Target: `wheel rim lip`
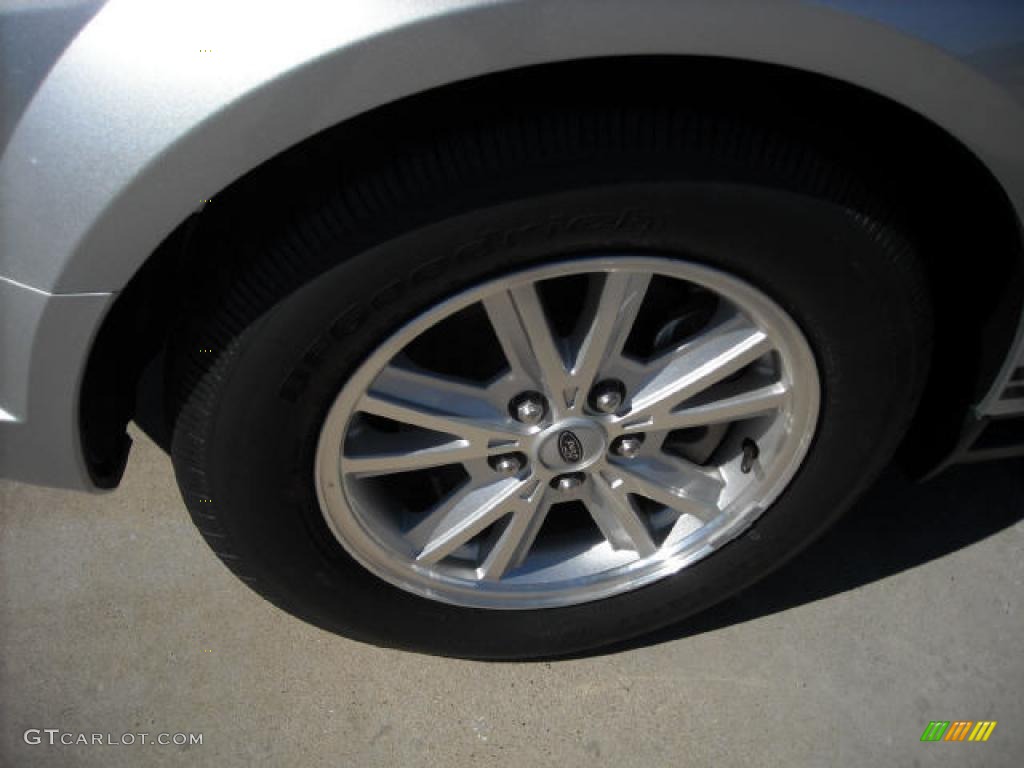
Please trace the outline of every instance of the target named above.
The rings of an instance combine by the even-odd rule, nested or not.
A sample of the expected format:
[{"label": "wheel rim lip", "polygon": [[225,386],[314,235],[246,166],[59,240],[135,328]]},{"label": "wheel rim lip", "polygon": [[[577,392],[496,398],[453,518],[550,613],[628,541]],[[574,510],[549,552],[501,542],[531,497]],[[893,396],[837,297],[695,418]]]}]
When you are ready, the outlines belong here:
[{"label": "wheel rim lip", "polygon": [[[421,597],[462,607],[522,610],[562,607],[590,602],[628,592],[666,578],[704,558],[745,531],[780,496],[801,467],[817,431],[821,390],[814,353],[796,322],[775,301],[749,283],[719,269],[684,259],[623,254],[580,257],[528,268],[484,280],[423,311],[378,345],[345,383],[328,412],[319,436],[314,464],[314,482],[320,508],[327,526],[346,552],[370,572],[389,583]],[[444,319],[492,294],[520,285],[581,273],[642,272],[683,280],[707,288],[735,305],[761,329],[772,328],[769,337],[783,361],[781,374],[794,393],[787,407],[779,409],[778,418],[788,419],[785,462],[776,461],[759,493],[753,495],[748,487],[699,530],[701,546],[690,545],[677,552],[657,553],[575,580],[565,586],[475,581],[453,578],[398,554],[381,551],[385,546],[367,526],[347,498],[341,448],[360,399],[386,365],[417,336]]]}]

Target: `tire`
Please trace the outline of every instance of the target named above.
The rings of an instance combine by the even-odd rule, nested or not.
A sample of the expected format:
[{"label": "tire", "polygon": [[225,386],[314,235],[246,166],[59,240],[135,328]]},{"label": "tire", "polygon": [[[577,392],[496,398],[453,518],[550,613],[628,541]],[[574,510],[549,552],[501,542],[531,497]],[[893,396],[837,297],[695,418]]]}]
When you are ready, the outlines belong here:
[{"label": "tire", "polygon": [[[698,612],[762,577],[820,534],[887,463],[907,428],[929,367],[931,326],[925,283],[911,233],[857,158],[791,138],[751,121],[638,107],[630,111],[535,110],[510,121],[494,115],[473,126],[439,128],[400,156],[369,157],[354,175],[320,174],[302,199],[283,206],[243,196],[202,225],[214,270],[179,322],[170,347],[169,390],[173,395],[173,462],[184,499],[204,538],[234,573],[280,608],[329,631],[374,644],[458,657],[515,659],[575,653],[642,635]],[[437,601],[375,575],[341,543],[322,510],[314,479],[320,433],[338,394],[382,342],[410,321],[461,292],[495,279],[569,258],[634,254],[706,267],[754,287],[784,311],[802,332],[816,363],[821,399],[812,441],[799,469],[767,510],[713,553],[651,583],[576,604],[507,610]]]}]

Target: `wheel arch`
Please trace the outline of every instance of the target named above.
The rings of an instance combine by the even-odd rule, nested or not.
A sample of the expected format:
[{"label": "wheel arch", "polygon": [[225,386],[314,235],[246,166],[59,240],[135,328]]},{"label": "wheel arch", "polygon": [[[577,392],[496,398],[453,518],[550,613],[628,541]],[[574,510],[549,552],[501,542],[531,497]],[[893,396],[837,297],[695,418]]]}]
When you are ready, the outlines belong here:
[{"label": "wheel arch", "polygon": [[[122,292],[97,334],[82,381],[79,419],[89,464],[98,485],[117,483],[124,421],[135,413],[137,395],[153,400],[139,384],[146,362],[159,351],[160,320],[141,339],[135,314],[161,282],[166,264],[176,264],[198,209],[282,153],[300,146],[324,130],[382,113],[397,101],[423,99],[455,82],[485,81],[511,71],[545,72],[545,68],[618,59],[739,63],[755,71],[785,71],[793,80],[814,79],[835,85],[838,93],[870,93],[885,114],[897,115],[945,141],[979,183],[969,191],[990,203],[992,220],[999,222],[1001,252],[981,256],[1003,266],[988,279],[994,289],[1020,284],[1019,210],[1024,209],[1024,172],[1015,139],[1024,131],[1024,110],[1005,92],[963,62],[908,36],[837,11],[809,6],[774,15],[755,8],[737,25],[734,11],[701,4],[651,3],[652,12],[641,20],[628,2],[611,2],[583,13],[572,1],[557,9],[546,5],[543,28],[534,40],[537,3],[483,5],[452,2],[443,12],[380,20],[355,30],[342,45],[331,39],[320,56],[307,56],[232,94],[204,94],[201,105],[179,120],[162,107],[152,119],[142,113],[134,81],[123,88],[129,108],[115,126],[75,142],[79,154],[72,166],[87,180],[102,169],[88,166],[104,156],[95,143],[112,139],[116,163],[98,195],[84,191],[77,172],[64,192],[72,220],[42,234],[35,225],[17,233],[0,266],[53,293],[104,290]],[[1004,296],[998,316],[985,328],[989,360],[971,382],[961,382],[953,399],[938,394],[925,397],[928,419],[941,416],[943,441],[955,440],[966,409],[992,379],[1010,344],[1020,313],[1019,300]],[[4,158],[4,177],[23,182],[17,158],[35,156],[31,128],[59,108],[52,77],[22,122]],[[127,22],[107,13],[124,8],[114,3],[83,35],[91,46],[73,45],[56,70],[58,82],[70,65]],[[7,217],[40,205],[55,183],[42,175],[27,184],[14,184],[27,193],[4,212]],[[137,142],[138,120],[161,122],[156,140],[123,154],[124,142]],[[107,350],[123,343],[129,328],[136,353],[132,362]],[[18,257],[44,247],[66,258],[29,261]],[[331,94],[311,112],[302,108],[311,93],[324,93]],[[84,109],[110,109],[110,100]],[[861,56],[868,46],[880,55]]]},{"label": "wheel arch", "polygon": [[[1019,151],[1019,136],[1024,134],[1024,105],[965,60],[903,32],[836,7],[800,2],[780,8],[651,0],[640,14],[631,0],[494,2],[447,0],[425,9],[394,2],[348,16],[327,4],[310,2],[301,30],[288,23],[293,11],[246,5],[246,24],[238,24],[238,9],[228,2],[215,12],[198,0],[188,0],[163,8],[115,0],[103,8],[58,61],[22,118],[0,162],[4,199],[2,218],[6,246],[0,254],[0,274],[41,290],[57,293],[118,291],[187,215],[251,169],[320,132],[387,104],[452,83],[531,66],[614,57],[661,56],[706,57],[775,65],[818,75],[875,93],[923,117],[966,146],[999,182],[1018,211],[1024,211],[1024,159]],[[58,207],[64,212],[59,221],[31,215]],[[68,123],[72,130],[53,131],[54,123]]]}]

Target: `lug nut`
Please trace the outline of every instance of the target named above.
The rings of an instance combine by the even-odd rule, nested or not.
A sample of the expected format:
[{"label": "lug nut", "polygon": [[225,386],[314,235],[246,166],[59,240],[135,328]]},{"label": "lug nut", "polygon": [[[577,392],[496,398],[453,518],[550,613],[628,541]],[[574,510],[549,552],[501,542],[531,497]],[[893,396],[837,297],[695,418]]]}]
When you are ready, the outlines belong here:
[{"label": "lug nut", "polygon": [[643,441],[643,435],[634,435],[632,436],[622,436],[613,441],[611,448],[613,453],[623,458],[630,459],[635,458],[638,454]]},{"label": "lug nut", "polygon": [[539,423],[542,419],[545,413],[545,404],[543,399],[538,393],[524,393],[513,400],[510,409],[516,419],[520,422],[531,426]]},{"label": "lug nut", "polygon": [[491,459],[490,463],[495,472],[506,477],[511,477],[518,473],[523,466],[523,461],[515,454],[502,455]]},{"label": "lug nut", "polygon": [[596,385],[591,394],[591,403],[594,408],[601,413],[610,414],[616,412],[621,405],[624,399],[624,387],[620,382],[613,380],[606,380]]},{"label": "lug nut", "polygon": [[552,480],[551,485],[555,489],[562,492],[567,492],[575,489],[582,485],[584,477],[579,473],[571,473],[558,476]]}]

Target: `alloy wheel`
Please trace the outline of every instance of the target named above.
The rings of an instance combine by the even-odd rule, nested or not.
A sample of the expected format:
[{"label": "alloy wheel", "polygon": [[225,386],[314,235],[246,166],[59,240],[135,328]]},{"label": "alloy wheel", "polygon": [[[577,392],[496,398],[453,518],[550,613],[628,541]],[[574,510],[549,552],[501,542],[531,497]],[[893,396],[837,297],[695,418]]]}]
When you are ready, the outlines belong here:
[{"label": "alloy wheel", "polygon": [[583,603],[639,588],[704,558],[753,524],[792,479],[810,447],[818,417],[820,386],[813,353],[795,321],[760,289],[721,271],[681,260],[623,255],[566,260],[491,279],[425,311],[380,345],[346,383],[327,414],[315,458],[316,492],[328,527],[348,553],[378,577],[418,595],[461,606],[498,609],[534,609]]}]

